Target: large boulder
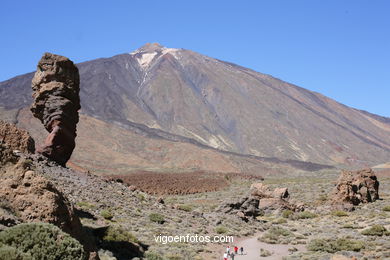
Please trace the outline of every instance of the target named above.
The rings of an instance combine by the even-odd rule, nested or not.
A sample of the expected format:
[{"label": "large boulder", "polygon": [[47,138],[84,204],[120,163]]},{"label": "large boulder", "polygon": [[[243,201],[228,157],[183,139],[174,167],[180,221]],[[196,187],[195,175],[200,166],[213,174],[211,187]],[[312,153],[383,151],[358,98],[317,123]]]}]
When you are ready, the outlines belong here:
[{"label": "large boulder", "polygon": [[342,171],[340,177],[338,178],[336,186],[331,193],[329,197],[330,199],[330,203],[334,205],[346,205],[355,206],[364,203],[372,202],[379,199],[379,182],[373,170],[371,169],[362,169],[364,170],[352,171]]},{"label": "large boulder", "polygon": [[27,131],[19,129],[13,124],[5,122],[0,120],[0,143],[1,143],[6,146],[11,150],[15,150],[26,153],[34,153],[35,151],[35,144],[33,139],[29,134]]},{"label": "large boulder", "polygon": [[19,129],[14,125],[9,123],[4,122],[0,120],[0,166],[6,165],[8,163],[16,163],[18,160],[17,154],[21,152],[26,153],[34,153],[35,145],[34,141],[27,131]]},{"label": "large boulder", "polygon": [[288,209],[294,211],[303,211],[303,205],[297,205],[289,201],[289,194],[287,188],[275,188],[273,191],[269,186],[262,183],[253,183],[250,188],[249,196],[244,197],[231,202],[225,202],[218,210],[225,213],[231,213],[235,214],[247,222],[251,218],[255,218],[265,213],[272,212],[276,210],[280,211]]},{"label": "large boulder", "polygon": [[64,166],[70,158],[75,146],[76,130],[76,126],[79,120],[78,110],[80,109],[79,86],[79,71],[72,61],[65,57],[49,53],[45,53],[38,64],[36,72],[32,81],[32,85],[34,102],[31,107],[32,114],[41,121],[46,129],[49,133],[43,145],[37,149],[38,152]]}]

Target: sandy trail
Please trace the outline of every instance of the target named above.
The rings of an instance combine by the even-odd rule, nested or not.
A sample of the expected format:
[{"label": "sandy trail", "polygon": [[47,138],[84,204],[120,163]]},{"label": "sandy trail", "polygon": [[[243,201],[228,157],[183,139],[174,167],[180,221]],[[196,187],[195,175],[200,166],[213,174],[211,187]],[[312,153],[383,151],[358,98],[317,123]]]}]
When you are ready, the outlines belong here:
[{"label": "sandy trail", "polygon": [[[242,247],[244,248],[244,254],[242,255],[239,254],[235,256],[234,260],[257,260],[261,259],[272,260],[280,260],[284,257],[290,255],[288,249],[294,247],[303,252],[306,251],[305,245],[278,244],[269,244],[261,242],[256,239],[262,234],[255,235],[255,236],[238,241],[237,245],[239,248]],[[273,253],[271,256],[265,257],[260,257],[260,248],[267,250]],[[220,254],[220,258],[216,259],[223,259],[223,250]],[[231,258],[228,259],[231,260]]]}]

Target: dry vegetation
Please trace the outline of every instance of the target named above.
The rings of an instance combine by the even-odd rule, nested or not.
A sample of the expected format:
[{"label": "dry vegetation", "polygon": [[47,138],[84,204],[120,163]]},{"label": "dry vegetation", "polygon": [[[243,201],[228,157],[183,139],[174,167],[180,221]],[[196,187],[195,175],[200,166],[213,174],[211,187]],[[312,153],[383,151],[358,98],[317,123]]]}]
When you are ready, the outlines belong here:
[{"label": "dry vegetation", "polygon": [[[261,216],[256,220],[245,223],[236,216],[222,213],[215,210],[223,203],[246,195],[250,186],[255,180],[238,176],[198,173],[197,178],[213,178],[224,183],[224,187],[208,192],[181,194],[167,194],[155,196],[138,190],[132,190],[125,184],[110,180],[103,180],[92,175],[78,174],[58,168],[45,169],[44,173],[60,187],[81,212],[80,216],[84,225],[92,227],[110,226],[116,230],[122,230],[117,234],[110,234],[111,237],[125,237],[149,245],[146,259],[161,259],[165,260],[176,259],[219,259],[225,244],[210,244],[174,243],[165,245],[154,241],[154,236],[160,234],[167,235],[198,234],[214,236],[218,234],[235,236],[235,238],[254,237],[273,246],[283,245],[292,248],[299,248],[299,250],[289,250],[286,259],[329,259],[334,253],[355,256],[359,259],[385,259],[390,257],[390,236],[388,236],[390,228],[390,177],[379,177],[381,200],[360,206],[353,212],[323,210],[321,206],[325,200],[339,174],[337,171],[324,171],[312,173],[302,172],[295,172],[288,175],[267,175],[263,181],[272,187],[288,187],[292,200],[301,201],[307,205],[306,213],[299,213],[280,211]],[[100,251],[103,259],[112,259],[108,248]],[[191,186],[195,183],[204,184],[208,181],[182,182],[179,187]],[[170,176],[168,180],[174,182],[178,175],[173,173],[166,175],[161,176]],[[162,197],[165,203],[160,203],[156,197]],[[302,251],[301,247],[306,247],[308,251]],[[265,251],[261,253],[259,248],[259,254],[267,255]],[[189,175],[193,180],[195,173]],[[339,243],[334,244],[335,238]],[[179,190],[185,191],[184,187]],[[166,187],[160,183],[159,186]]]}]

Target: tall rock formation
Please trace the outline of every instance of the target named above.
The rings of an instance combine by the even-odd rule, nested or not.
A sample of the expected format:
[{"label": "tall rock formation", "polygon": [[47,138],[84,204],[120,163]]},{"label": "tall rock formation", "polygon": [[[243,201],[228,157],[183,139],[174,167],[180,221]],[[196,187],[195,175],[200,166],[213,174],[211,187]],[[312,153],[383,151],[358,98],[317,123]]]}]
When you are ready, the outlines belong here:
[{"label": "tall rock formation", "polygon": [[34,101],[31,107],[32,114],[41,121],[49,133],[43,146],[37,149],[38,152],[64,166],[69,159],[75,147],[76,130],[76,126],[79,120],[78,110],[80,109],[79,86],[80,82],[78,69],[71,60],[65,57],[49,53],[45,53],[39,62],[32,83],[33,95]]}]

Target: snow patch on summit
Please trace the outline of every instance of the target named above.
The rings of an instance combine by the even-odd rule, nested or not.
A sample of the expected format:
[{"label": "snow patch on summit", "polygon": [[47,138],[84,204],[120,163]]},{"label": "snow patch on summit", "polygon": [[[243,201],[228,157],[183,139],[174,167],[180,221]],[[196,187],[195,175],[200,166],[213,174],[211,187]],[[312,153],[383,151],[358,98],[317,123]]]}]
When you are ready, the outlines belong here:
[{"label": "snow patch on summit", "polygon": [[179,59],[178,55],[178,51],[180,50],[173,48],[166,48],[164,47],[162,51],[162,56],[168,53],[169,53],[175,57],[177,59]]},{"label": "snow patch on summit", "polygon": [[148,67],[151,62],[153,59],[157,54],[157,52],[153,52],[151,53],[143,53],[141,57],[137,58],[137,60],[142,68]]}]

